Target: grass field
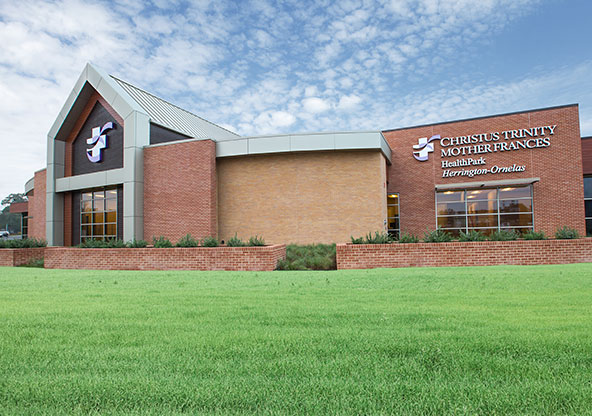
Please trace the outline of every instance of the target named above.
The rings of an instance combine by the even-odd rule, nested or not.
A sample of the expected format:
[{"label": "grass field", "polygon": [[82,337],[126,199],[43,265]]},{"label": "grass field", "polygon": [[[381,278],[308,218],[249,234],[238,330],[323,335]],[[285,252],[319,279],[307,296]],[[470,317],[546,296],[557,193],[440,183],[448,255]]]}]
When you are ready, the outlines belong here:
[{"label": "grass field", "polygon": [[8,414],[373,414],[592,414],[592,264],[551,266],[375,270],[318,272],[132,272],[68,271],[22,268],[0,268],[0,415]]}]

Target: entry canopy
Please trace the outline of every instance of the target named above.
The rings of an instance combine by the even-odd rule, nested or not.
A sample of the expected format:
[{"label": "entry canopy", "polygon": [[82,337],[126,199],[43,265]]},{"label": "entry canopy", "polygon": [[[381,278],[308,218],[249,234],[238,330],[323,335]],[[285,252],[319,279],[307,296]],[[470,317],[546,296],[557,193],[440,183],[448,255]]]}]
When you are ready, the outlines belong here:
[{"label": "entry canopy", "polygon": [[528,185],[540,181],[541,178],[535,177],[533,178],[525,178],[504,180],[490,181],[468,182],[464,183],[444,184],[436,184],[434,188],[438,191],[442,190],[465,189],[470,189],[487,187],[506,186],[513,186]]}]

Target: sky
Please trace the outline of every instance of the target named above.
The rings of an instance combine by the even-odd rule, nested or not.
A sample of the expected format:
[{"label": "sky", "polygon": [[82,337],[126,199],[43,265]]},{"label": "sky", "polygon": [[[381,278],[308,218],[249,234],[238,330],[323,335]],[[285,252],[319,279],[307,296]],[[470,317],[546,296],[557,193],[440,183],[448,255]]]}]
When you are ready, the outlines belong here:
[{"label": "sky", "polygon": [[592,2],[586,0],[365,0],[358,1],[292,0],[277,1],[141,0],[103,1],[93,0],[19,1],[0,0],[0,197],[21,191],[34,172],[45,167],[47,134],[87,61],[107,72],[243,136],[280,133],[332,131],[381,130],[553,106],[579,103],[581,136],[592,135]]}]

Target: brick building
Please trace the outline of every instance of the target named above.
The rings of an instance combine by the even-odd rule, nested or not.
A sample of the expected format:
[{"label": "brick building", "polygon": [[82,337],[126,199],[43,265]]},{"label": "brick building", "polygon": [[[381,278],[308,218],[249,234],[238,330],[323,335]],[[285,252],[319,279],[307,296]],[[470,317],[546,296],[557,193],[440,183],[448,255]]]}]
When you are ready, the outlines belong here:
[{"label": "brick building", "polygon": [[427,229],[441,227],[455,234],[476,228],[488,234],[496,229],[541,230],[550,236],[559,226],[570,226],[583,234],[592,232],[592,138],[580,138],[578,105],[572,105],[392,130],[241,137],[87,64],[48,134],[47,169],[39,170],[25,186],[29,205],[14,208],[23,214],[29,237],[46,238],[50,245],[74,245],[87,238],[149,239],[163,235],[174,241],[189,232],[195,237],[215,236],[224,241],[236,234],[244,239],[258,234],[271,243],[343,242],[372,231],[407,232],[421,235]]}]

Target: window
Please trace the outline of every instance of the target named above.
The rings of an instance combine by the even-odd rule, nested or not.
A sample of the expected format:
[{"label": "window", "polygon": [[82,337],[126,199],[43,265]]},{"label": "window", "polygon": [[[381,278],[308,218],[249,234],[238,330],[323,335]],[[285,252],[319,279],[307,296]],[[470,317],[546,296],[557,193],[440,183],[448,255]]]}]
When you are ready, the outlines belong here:
[{"label": "window", "polygon": [[21,218],[21,233],[22,239],[27,239],[28,237],[28,223],[29,217],[27,214],[23,214]]},{"label": "window", "polygon": [[592,176],[584,177],[584,198],[585,210],[586,232],[586,236],[592,236]]},{"label": "window", "polygon": [[436,210],[437,226],[457,236],[463,231],[478,230],[486,234],[490,234],[494,231],[502,229],[524,233],[533,230],[532,185],[520,187],[503,187],[483,189],[446,191],[436,192]]},{"label": "window", "polygon": [[388,193],[387,196],[387,210],[388,232],[392,237],[398,238],[400,231],[399,208],[399,193]]},{"label": "window", "polygon": [[100,240],[117,238],[117,189],[102,190],[83,192],[81,195],[80,205],[81,221],[81,229],[80,234],[81,242],[87,239],[96,239]]}]

